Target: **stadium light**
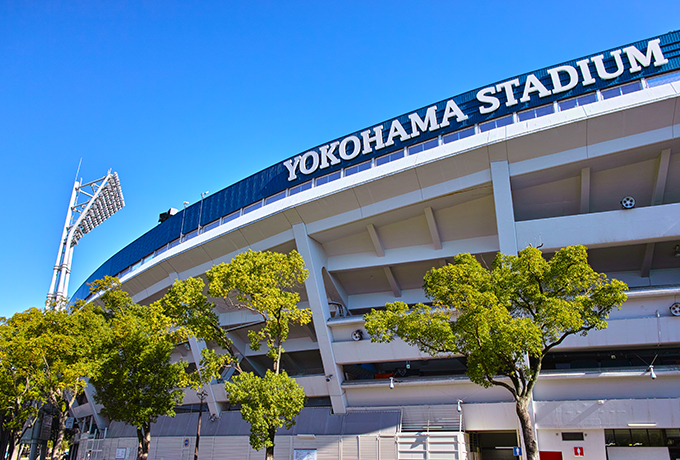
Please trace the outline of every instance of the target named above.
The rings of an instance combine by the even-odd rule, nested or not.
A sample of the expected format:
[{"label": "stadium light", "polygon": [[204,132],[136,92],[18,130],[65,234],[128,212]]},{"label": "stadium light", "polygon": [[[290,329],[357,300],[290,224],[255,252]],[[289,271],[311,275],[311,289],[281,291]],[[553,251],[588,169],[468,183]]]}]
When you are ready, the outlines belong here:
[{"label": "stadium light", "polygon": [[113,173],[109,170],[106,176],[100,179],[83,184],[76,179],[71,196],[51,283],[46,302],[47,307],[61,307],[68,301],[67,297],[72,258],[73,248],[83,236],[91,231],[125,206],[124,200],[117,173]]}]

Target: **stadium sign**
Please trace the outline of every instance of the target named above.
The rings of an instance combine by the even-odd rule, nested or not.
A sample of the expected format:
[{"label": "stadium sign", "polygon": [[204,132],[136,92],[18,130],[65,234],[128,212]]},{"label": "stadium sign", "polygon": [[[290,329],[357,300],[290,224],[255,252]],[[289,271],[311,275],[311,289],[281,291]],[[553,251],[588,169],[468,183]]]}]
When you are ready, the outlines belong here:
[{"label": "stadium sign", "polygon": [[[616,84],[638,78],[643,68],[660,68],[669,62],[662,52],[659,38],[647,42],[644,52],[633,45],[609,51],[608,56],[600,54],[511,79],[461,95],[318,147],[283,162],[290,182],[298,179],[298,174],[308,176],[323,170],[390,147],[394,147],[415,139],[426,133],[436,133],[444,128],[453,131],[506,113],[511,110],[523,109],[595,90],[612,82]],[[470,103],[470,93],[474,94],[474,102]]]}]

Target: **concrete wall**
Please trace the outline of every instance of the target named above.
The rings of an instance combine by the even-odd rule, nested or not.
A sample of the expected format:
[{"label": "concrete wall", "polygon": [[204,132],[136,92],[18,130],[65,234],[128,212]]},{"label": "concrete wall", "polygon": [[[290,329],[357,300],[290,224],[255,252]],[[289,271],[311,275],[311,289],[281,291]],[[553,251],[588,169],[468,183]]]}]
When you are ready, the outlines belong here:
[{"label": "concrete wall", "polygon": [[[574,447],[583,447],[584,458],[591,460],[607,460],[605,448],[605,441],[604,430],[577,430],[584,433],[584,440],[580,441],[563,441],[561,434],[564,431],[577,431],[564,428],[560,430],[548,430],[542,429],[537,431],[539,450],[543,451],[562,452],[563,459],[569,459],[574,458]],[[646,457],[637,457],[641,459]]]},{"label": "concrete wall", "polygon": [[539,428],[544,429],[549,428],[566,430],[596,428],[617,428],[628,427],[628,423],[653,423],[655,428],[680,428],[680,399],[675,398],[671,399],[637,399],[615,400],[569,401],[536,402],[536,423]]}]

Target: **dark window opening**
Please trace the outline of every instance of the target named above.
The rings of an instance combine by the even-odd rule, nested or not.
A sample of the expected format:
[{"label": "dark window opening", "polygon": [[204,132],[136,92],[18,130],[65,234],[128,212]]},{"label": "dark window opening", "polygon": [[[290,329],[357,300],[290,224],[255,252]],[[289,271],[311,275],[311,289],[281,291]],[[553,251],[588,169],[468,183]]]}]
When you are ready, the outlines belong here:
[{"label": "dark window opening", "polygon": [[305,400],[304,407],[332,407],[330,396],[324,396],[322,397],[307,397]]},{"label": "dark window opening", "polygon": [[[174,409],[176,414],[193,413],[198,413],[200,410],[200,403],[194,404],[184,404],[180,406],[176,406]],[[202,412],[206,413],[208,410],[207,402],[204,402],[203,405]]]},{"label": "dark window opening", "polygon": [[590,369],[615,368],[626,368],[633,367],[644,368],[649,366],[654,360],[654,367],[680,364],[680,348],[655,348],[649,349],[605,350],[581,352],[552,352],[547,354],[543,361],[542,370],[551,370]]},{"label": "dark window opening", "polygon": [[584,433],[582,432],[562,432],[561,434],[563,442],[564,441],[583,441],[584,439]]},{"label": "dark window opening", "polygon": [[391,377],[401,378],[406,377],[423,377],[457,375],[464,375],[466,371],[466,357],[459,357],[457,358],[438,359],[409,361],[399,361],[375,363],[363,363],[343,365],[343,371],[347,380],[356,380],[387,379]]},{"label": "dark window opening", "polygon": [[656,447],[675,446],[680,445],[680,439],[673,437],[673,430],[655,429],[607,429],[605,432],[605,446],[628,447]]},{"label": "dark window opening", "polygon": [[[307,351],[289,352],[283,353],[281,361],[281,368],[290,376],[316,375],[323,374],[324,372],[319,350],[309,350]],[[273,369],[273,360],[265,355],[258,356],[250,356],[246,359],[259,376],[258,370]]]}]

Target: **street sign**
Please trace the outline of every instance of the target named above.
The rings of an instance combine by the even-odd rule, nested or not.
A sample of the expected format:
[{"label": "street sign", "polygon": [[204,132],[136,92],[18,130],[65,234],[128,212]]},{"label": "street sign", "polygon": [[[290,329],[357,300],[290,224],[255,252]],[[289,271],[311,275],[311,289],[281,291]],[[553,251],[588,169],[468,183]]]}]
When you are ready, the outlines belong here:
[{"label": "street sign", "polygon": [[189,445],[189,439],[187,438],[185,438],[184,443],[184,447],[188,447]]},{"label": "street sign", "polygon": [[46,441],[50,440],[52,428],[53,416],[44,414],[42,420],[42,424],[40,428],[40,431],[38,439],[43,440],[41,441]]},{"label": "street sign", "polygon": [[577,457],[584,457],[584,451],[583,447],[574,447],[574,456]]},{"label": "street sign", "polygon": [[519,457],[522,455],[522,451],[521,446],[516,446],[512,448],[513,450],[513,456]]}]

